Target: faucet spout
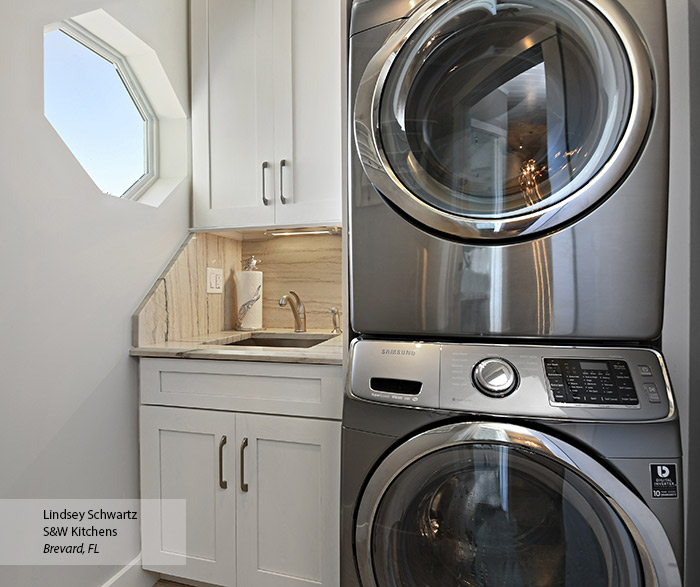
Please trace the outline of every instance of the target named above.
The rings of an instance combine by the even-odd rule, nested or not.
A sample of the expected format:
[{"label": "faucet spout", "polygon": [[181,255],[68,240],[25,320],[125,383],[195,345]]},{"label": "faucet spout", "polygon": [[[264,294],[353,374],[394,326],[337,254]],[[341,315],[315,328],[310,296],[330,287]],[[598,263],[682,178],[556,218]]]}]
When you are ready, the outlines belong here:
[{"label": "faucet spout", "polygon": [[290,290],[288,294],[283,295],[279,301],[279,305],[282,307],[286,307],[288,305],[292,312],[294,319],[294,324],[295,332],[306,332],[306,314],[304,305],[296,292]]}]

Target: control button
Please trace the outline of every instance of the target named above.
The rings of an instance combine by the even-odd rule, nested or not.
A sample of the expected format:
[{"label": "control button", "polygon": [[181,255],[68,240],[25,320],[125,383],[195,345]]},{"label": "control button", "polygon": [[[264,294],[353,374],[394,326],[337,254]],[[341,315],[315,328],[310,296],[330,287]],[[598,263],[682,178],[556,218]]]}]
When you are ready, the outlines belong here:
[{"label": "control button", "polygon": [[548,376],[548,381],[552,394],[552,396],[555,402],[566,402],[566,389],[563,378],[560,377]]},{"label": "control button", "polygon": [[618,385],[623,384],[632,384],[632,380],[631,376],[627,375],[617,375],[616,377],[616,381]]},{"label": "control button", "polygon": [[651,377],[653,374],[650,366],[646,365],[638,365],[638,369],[641,376],[646,377]]},{"label": "control button", "polygon": [[562,383],[557,382],[553,381],[550,381],[550,387],[553,392],[555,392],[564,393],[566,389],[564,384]]},{"label": "control button", "polygon": [[503,397],[508,395],[514,391],[518,383],[518,378],[516,370],[509,362],[501,358],[496,357],[484,359],[475,365],[472,375],[474,383],[479,391],[491,397]]},{"label": "control button", "polygon": [[653,383],[644,383],[644,388],[647,394],[650,403],[661,403],[661,398],[657,386]]},{"label": "control button", "polygon": [[561,375],[561,369],[557,361],[553,359],[544,359],[546,375],[551,376],[556,376]]}]

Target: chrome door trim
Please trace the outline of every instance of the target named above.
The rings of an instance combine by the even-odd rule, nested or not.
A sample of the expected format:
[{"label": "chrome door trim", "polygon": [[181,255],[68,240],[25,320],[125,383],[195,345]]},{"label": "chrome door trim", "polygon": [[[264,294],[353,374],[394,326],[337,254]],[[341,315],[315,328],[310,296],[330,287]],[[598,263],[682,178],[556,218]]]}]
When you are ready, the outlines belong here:
[{"label": "chrome door trim", "polygon": [[396,477],[415,461],[437,450],[464,444],[482,443],[521,447],[550,459],[579,475],[600,494],[618,515],[631,534],[639,555],[646,587],[682,587],[679,569],[672,547],[660,522],[646,505],[611,472],[589,455],[567,443],[548,434],[512,424],[493,422],[462,422],[436,428],[414,436],[394,450],[383,460],[370,478],[361,498],[356,518],[355,539],[358,567],[364,587],[377,587],[373,570],[371,548],[372,529],[378,506],[384,494]]},{"label": "chrome door trim", "polygon": [[457,216],[432,207],[415,196],[405,187],[394,173],[382,148],[379,130],[379,110],[384,86],[390,69],[399,52],[412,35],[438,10],[450,4],[466,1],[479,5],[479,0],[428,0],[413,11],[402,26],[393,34],[369,62],[358,87],[354,112],[354,132],[357,152],[367,176],[381,194],[400,209],[424,226],[463,239],[503,239],[526,236],[550,230],[574,218],[610,193],[633,165],[652,121],[655,98],[655,87],[650,55],[639,30],[625,9],[614,0],[579,0],[594,8],[617,34],[627,55],[632,76],[632,103],[629,121],[619,144],[609,159],[593,177],[582,187],[553,204],[524,214],[515,212],[497,218]]}]

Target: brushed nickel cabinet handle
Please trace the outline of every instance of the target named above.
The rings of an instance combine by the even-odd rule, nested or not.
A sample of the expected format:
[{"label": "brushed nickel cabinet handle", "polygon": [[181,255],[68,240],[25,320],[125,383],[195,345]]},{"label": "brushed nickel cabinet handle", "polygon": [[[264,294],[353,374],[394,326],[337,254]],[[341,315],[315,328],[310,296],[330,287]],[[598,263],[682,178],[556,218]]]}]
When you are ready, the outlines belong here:
[{"label": "brushed nickel cabinet handle", "polygon": [[245,449],[248,445],[248,439],[247,437],[242,440],[240,451],[240,487],[243,492],[248,492],[248,484],[244,482],[244,474],[245,470],[244,463],[244,453]]},{"label": "brushed nickel cabinet handle", "polygon": [[227,489],[227,481],[223,479],[223,449],[227,442],[227,435],[222,435],[219,445],[219,485],[221,489]]},{"label": "brushed nickel cabinet handle", "polygon": [[265,170],[266,170],[268,166],[268,162],[263,160],[262,165],[262,201],[265,206],[269,205],[270,201],[266,198],[265,187]]},{"label": "brushed nickel cabinet handle", "polygon": [[287,163],[285,159],[280,160],[280,199],[282,204],[286,204],[287,203],[287,199],[285,197],[283,193],[283,185],[284,169]]}]

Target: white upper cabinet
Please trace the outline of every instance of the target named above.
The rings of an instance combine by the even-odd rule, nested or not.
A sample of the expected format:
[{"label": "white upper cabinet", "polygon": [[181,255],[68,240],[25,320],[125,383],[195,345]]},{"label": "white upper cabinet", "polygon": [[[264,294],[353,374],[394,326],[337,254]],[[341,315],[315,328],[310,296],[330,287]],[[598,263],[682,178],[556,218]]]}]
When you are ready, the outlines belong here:
[{"label": "white upper cabinet", "polygon": [[273,226],[334,225],[340,223],[342,178],[341,131],[343,123],[341,89],[342,2],[327,0],[192,0],[192,107],[194,228],[256,228]]}]

